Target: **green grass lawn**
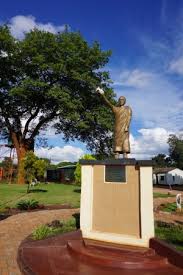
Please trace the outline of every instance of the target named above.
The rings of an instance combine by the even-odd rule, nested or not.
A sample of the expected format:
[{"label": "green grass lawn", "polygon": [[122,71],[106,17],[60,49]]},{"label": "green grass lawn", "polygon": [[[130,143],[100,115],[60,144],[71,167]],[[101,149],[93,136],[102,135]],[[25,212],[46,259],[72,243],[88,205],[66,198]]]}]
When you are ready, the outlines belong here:
[{"label": "green grass lawn", "polygon": [[[80,203],[80,188],[74,185],[58,184],[52,183],[50,184],[41,184],[31,188],[31,190],[35,190],[35,191],[27,194],[27,185],[23,185],[11,184],[12,185],[4,184],[0,184],[0,209],[2,209],[6,207],[6,206],[11,207],[15,207],[18,201],[23,200],[35,199],[35,200],[39,201],[40,204],[46,204],[44,205],[53,204],[68,204],[74,207],[79,207]],[[39,191],[38,189],[45,190],[43,191]]]},{"label": "green grass lawn", "polygon": [[163,240],[172,245],[178,250],[183,251],[183,227],[178,226],[174,225],[170,225],[172,226],[166,226],[168,227],[162,226],[156,226],[155,229],[155,233],[158,238]]},{"label": "green grass lawn", "polygon": [[162,198],[175,197],[175,195],[171,194],[160,193],[154,192],[153,195],[154,198]]}]

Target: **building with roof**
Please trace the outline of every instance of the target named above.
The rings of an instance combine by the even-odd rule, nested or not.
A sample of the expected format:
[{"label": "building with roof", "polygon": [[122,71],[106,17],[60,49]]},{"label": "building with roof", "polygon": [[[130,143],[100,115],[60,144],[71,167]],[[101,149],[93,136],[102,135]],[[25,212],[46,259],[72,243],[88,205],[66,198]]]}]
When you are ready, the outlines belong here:
[{"label": "building with roof", "polygon": [[183,185],[183,170],[182,170],[178,168],[171,167],[168,167],[164,168],[155,168],[153,171],[153,184],[171,185]]},{"label": "building with roof", "polygon": [[68,165],[60,167],[56,168],[53,168],[47,169],[47,181],[54,182],[70,183],[74,182],[74,174],[76,167],[76,165]]}]

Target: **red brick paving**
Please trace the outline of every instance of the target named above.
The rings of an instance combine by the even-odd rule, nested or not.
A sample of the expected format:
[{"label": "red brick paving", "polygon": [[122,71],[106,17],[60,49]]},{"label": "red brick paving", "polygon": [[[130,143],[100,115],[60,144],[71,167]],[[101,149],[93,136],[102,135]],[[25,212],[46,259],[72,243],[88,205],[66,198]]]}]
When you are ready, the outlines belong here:
[{"label": "red brick paving", "polygon": [[31,234],[34,229],[42,224],[45,224],[53,220],[57,219],[61,220],[65,220],[69,218],[79,210],[73,209],[60,209],[58,210],[47,210],[34,212],[24,213],[18,214],[10,217],[5,220],[0,221],[0,275],[20,275],[21,273],[18,266],[16,261],[17,255],[17,251],[21,241]]}]

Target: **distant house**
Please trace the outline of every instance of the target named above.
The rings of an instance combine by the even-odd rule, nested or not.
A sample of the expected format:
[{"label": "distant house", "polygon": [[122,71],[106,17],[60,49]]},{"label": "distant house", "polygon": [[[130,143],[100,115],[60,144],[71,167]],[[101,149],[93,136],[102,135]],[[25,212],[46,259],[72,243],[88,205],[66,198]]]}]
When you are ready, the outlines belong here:
[{"label": "distant house", "polygon": [[57,182],[68,183],[74,182],[74,174],[76,167],[76,165],[67,165],[65,166],[60,167],[56,168],[53,168],[47,169],[47,181],[53,182]]},{"label": "distant house", "polygon": [[182,170],[178,168],[168,167],[166,168],[155,168],[153,171],[153,184],[171,185],[183,185],[183,170]]}]

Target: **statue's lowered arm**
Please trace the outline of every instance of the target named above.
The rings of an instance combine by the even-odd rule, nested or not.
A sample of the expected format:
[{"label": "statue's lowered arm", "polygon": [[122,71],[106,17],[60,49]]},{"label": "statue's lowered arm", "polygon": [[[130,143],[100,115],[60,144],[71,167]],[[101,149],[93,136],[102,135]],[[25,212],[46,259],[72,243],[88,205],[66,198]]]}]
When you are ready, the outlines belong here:
[{"label": "statue's lowered arm", "polygon": [[101,95],[103,99],[107,106],[108,105],[113,111],[113,107],[114,107],[111,103],[106,97],[104,93],[103,88],[102,90],[99,86],[96,90],[96,92],[100,94]]}]

